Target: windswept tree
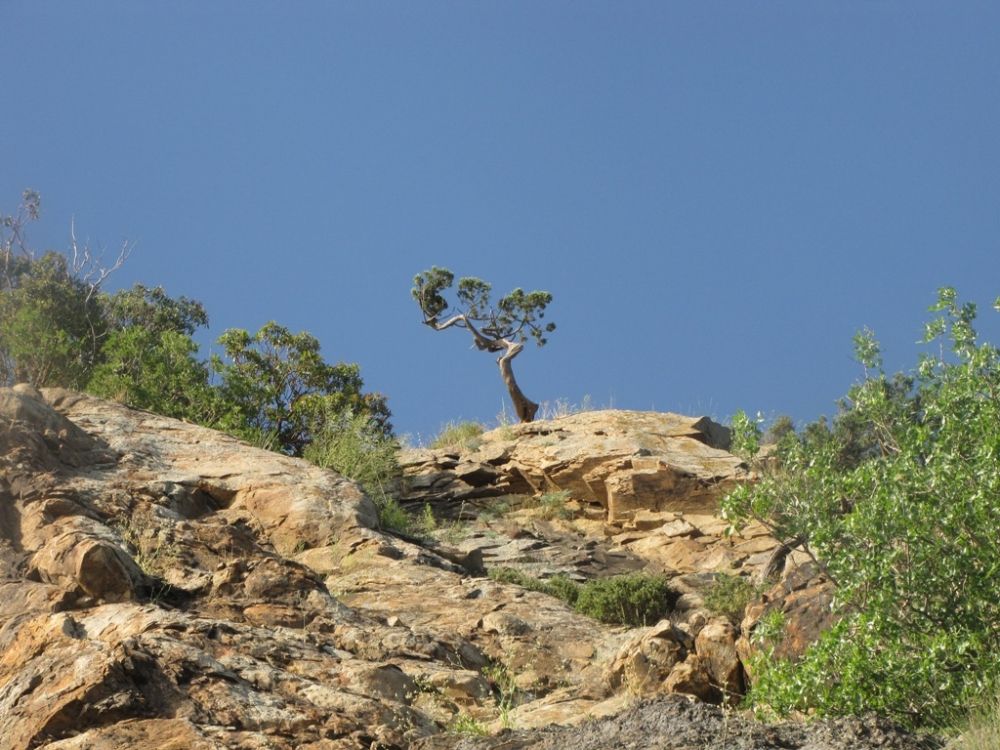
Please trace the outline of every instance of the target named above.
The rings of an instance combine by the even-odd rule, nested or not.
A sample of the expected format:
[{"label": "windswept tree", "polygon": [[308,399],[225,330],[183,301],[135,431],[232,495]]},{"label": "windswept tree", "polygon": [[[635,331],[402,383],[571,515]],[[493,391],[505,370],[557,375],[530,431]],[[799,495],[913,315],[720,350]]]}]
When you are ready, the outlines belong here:
[{"label": "windswept tree", "polygon": [[412,294],[423,312],[423,323],[438,331],[453,327],[466,329],[472,335],[475,346],[480,350],[499,354],[497,361],[516,413],[521,422],[532,422],[539,405],[527,398],[518,386],[512,370],[512,360],[520,353],[529,336],[541,347],[547,342],[546,335],[556,329],[554,323],[541,324],[547,305],[552,301],[552,295],[544,291],[526,292],[518,288],[498,300],[495,306],[490,302],[491,284],[477,278],[465,277],[458,279],[457,304],[449,315],[449,303],[442,294],[453,285],[454,275],[448,269],[433,267],[415,276]]}]

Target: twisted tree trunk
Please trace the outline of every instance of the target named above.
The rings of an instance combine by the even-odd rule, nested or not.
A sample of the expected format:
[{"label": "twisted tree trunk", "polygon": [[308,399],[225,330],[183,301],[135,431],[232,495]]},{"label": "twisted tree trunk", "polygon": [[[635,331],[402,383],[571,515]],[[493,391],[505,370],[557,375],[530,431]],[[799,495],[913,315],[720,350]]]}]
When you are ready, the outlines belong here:
[{"label": "twisted tree trunk", "polygon": [[533,421],[539,406],[524,395],[517,383],[513,373],[511,362],[523,348],[523,343],[504,338],[489,336],[481,331],[463,314],[458,314],[441,323],[433,316],[424,319],[424,323],[435,330],[440,331],[453,326],[463,327],[471,332],[477,349],[494,353],[504,352],[497,360],[503,380],[506,385],[518,419],[523,423]]},{"label": "twisted tree trunk", "polygon": [[521,390],[517,383],[513,373],[511,361],[523,348],[523,343],[504,341],[506,348],[505,353],[497,359],[502,377],[506,385],[518,419],[523,423],[532,422],[540,406],[526,397]]}]

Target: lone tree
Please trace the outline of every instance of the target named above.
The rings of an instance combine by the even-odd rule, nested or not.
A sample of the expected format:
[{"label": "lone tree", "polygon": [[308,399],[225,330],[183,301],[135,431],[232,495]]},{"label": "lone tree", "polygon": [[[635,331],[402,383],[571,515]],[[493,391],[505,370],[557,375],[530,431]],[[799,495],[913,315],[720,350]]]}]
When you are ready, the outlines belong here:
[{"label": "lone tree", "polygon": [[478,349],[500,354],[497,361],[516,413],[521,422],[532,422],[539,406],[525,396],[515,380],[511,362],[520,353],[529,336],[541,347],[548,341],[544,335],[556,329],[554,323],[540,324],[546,307],[552,301],[552,295],[544,291],[523,292],[519,287],[498,300],[495,307],[490,303],[491,285],[476,277],[459,278],[457,292],[458,303],[453,314],[442,320],[441,316],[449,310],[449,303],[441,294],[452,286],[455,276],[448,269],[433,267],[415,276],[412,294],[421,309],[425,324],[438,331],[453,327],[463,328],[469,331]]}]

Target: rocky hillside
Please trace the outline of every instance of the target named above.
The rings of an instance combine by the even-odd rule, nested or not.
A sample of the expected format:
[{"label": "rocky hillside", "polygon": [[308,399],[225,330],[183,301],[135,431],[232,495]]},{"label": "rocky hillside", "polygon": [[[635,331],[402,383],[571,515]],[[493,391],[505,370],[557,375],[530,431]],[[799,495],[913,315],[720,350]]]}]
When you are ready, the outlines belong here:
[{"label": "rocky hillside", "polygon": [[[715,510],[721,492],[748,477],[738,459],[726,453],[726,431],[712,422],[662,414],[604,411],[497,430],[462,451],[414,451],[403,456],[409,484],[403,502],[425,523],[421,532],[402,536],[379,531],[375,506],[352,482],[301,461],[252,448],[220,433],[65,391],[17,387],[0,393],[0,748],[61,750],[276,748],[335,749],[473,747],[682,747],[767,748],[918,747],[917,742],[889,727],[861,722],[851,731],[826,726],[770,728],[743,722],[736,745],[729,716],[704,702],[733,703],[745,687],[749,631],[768,608],[782,607],[790,630],[783,647],[793,652],[825,618],[826,583],[793,555],[777,566],[776,543],[759,527],[728,538]],[[555,597],[486,575],[502,568],[542,581],[558,577],[580,582],[638,570],[665,575],[672,589],[671,606],[645,628],[602,624]],[[719,581],[759,580],[772,573],[771,589],[737,616],[710,605]]]}]

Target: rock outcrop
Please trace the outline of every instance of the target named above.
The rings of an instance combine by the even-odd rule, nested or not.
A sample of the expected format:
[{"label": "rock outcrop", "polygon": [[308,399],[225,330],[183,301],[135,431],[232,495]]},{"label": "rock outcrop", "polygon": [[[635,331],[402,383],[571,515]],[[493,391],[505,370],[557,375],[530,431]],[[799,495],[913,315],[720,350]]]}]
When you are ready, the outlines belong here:
[{"label": "rock outcrop", "polygon": [[[719,702],[743,689],[737,627],[707,610],[702,596],[720,570],[750,576],[774,545],[760,529],[726,539],[715,510],[720,492],[746,475],[738,460],[724,451],[726,432],[706,420],[615,412],[538,423],[487,435],[479,449],[468,454],[425,453],[407,458],[413,509],[431,504],[441,520],[438,530],[419,539],[379,531],[375,505],[350,481],[304,462],[250,447],[220,433],[73,393],[20,387],[0,390],[0,746],[12,750],[123,750],[127,748],[331,750],[452,746],[448,727],[542,727],[615,717],[638,696],[676,692]],[[561,571],[578,580],[642,568],[668,574],[676,591],[674,610],[647,628],[608,626],[582,615],[552,596],[492,580],[483,572],[505,564],[544,576]]]}]

